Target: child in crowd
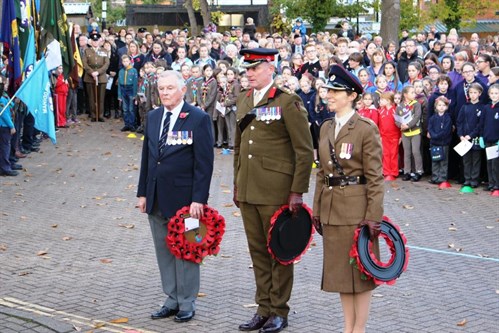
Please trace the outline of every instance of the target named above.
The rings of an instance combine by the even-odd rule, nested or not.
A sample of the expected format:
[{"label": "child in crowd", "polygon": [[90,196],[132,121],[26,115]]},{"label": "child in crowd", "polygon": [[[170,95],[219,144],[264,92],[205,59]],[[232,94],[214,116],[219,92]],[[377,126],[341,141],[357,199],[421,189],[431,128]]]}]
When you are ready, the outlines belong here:
[{"label": "child in crowd", "polygon": [[422,67],[420,63],[416,61],[409,63],[407,70],[408,77],[408,81],[403,84],[403,88],[404,87],[408,85],[413,85],[416,80],[422,79]]},{"label": "child in crowd", "polygon": [[401,92],[395,92],[394,97],[394,102],[396,106],[400,105],[400,104],[402,100],[402,96]]},{"label": "child in crowd", "polygon": [[75,124],[79,123],[78,119],[77,118],[77,108],[78,100],[77,102],[78,81],[74,81],[71,76],[69,76],[68,81],[68,93],[66,109],[66,115],[67,123],[70,124]]},{"label": "child in crowd", "polygon": [[379,75],[375,78],[375,86],[367,90],[367,92],[373,93],[373,97],[374,105],[379,108],[379,103],[380,95],[384,92],[390,91],[390,89],[388,86],[388,81],[387,79],[383,74]]},{"label": "child in crowd", "polygon": [[390,61],[385,63],[382,67],[382,74],[387,78],[388,82],[388,87],[390,91],[399,92],[402,90],[402,83],[400,82],[396,68],[397,68],[396,64],[392,61]]},{"label": "child in crowd", "polygon": [[138,85],[138,73],[131,63],[130,56],[124,54],[121,58],[123,66],[119,73],[118,84],[118,100],[121,102],[123,111],[124,126],[120,131],[135,131],[135,112],[134,108]]},{"label": "child in crowd", "polygon": [[470,186],[474,188],[478,187],[481,165],[481,160],[482,150],[479,144],[479,137],[480,129],[479,125],[482,112],[484,106],[479,101],[480,96],[483,92],[483,88],[480,84],[472,83],[468,91],[470,98],[470,102],[462,106],[458,113],[456,124],[457,130],[457,134],[461,141],[467,140],[473,143],[473,148],[462,157],[464,170],[464,186]]},{"label": "child in crowd", "polygon": [[448,173],[449,146],[452,138],[452,121],[451,117],[447,112],[449,104],[449,100],[443,96],[436,98],[435,104],[435,108],[437,112],[430,120],[428,126],[428,133],[427,135],[430,140],[432,163],[432,175],[429,181],[432,184],[439,184],[447,181]]},{"label": "child in crowd", "polygon": [[427,136],[428,121],[427,104],[427,95],[424,86],[423,80],[414,80],[414,87],[416,94],[416,98],[417,102],[421,105],[421,127],[422,131],[421,140],[421,151],[423,162],[423,169],[426,174],[431,174],[431,165],[432,165],[430,153],[430,142]]},{"label": "child in crowd", "polygon": [[285,86],[287,86],[291,92],[295,92],[296,93],[300,87],[298,78],[294,76],[290,76],[286,82]]},{"label": "child in crowd", "polygon": [[140,125],[135,132],[139,133],[143,133],[146,125],[147,117],[147,112],[156,108],[160,105],[159,96],[157,89],[157,83],[156,70],[153,62],[146,62],[143,67],[144,69],[144,75],[138,87],[137,102],[139,107]]},{"label": "child in crowd", "polygon": [[202,69],[202,74],[203,80],[199,81],[197,91],[197,104],[199,108],[200,108],[209,114],[212,120],[212,127],[213,139],[216,140],[215,135],[215,128],[214,123],[218,116],[217,112],[215,109],[216,105],[216,101],[218,89],[218,85],[215,77],[213,69],[210,64],[206,64]]},{"label": "child in crowd", "polygon": [[239,81],[240,85],[241,91],[246,91],[248,90],[250,86],[249,87],[249,82],[248,78],[246,74],[242,74]]},{"label": "child in crowd", "polygon": [[217,131],[216,146],[218,148],[222,148],[224,144],[224,132],[226,129],[226,123],[225,119],[226,109],[226,104],[225,104],[228,92],[227,87],[227,77],[220,71],[216,76],[218,88],[216,100],[216,111],[215,109],[216,116],[213,118],[216,118]]},{"label": "child in crowd", "polygon": [[62,65],[56,68],[53,72],[53,84],[56,119],[56,126],[59,128],[64,128],[68,127],[66,124],[66,119],[67,99],[69,87],[67,80],[64,78],[63,69]]},{"label": "child in crowd", "polygon": [[307,111],[308,115],[308,120],[311,134],[314,146],[314,152],[315,160],[317,161],[317,145],[319,133],[317,132],[316,123],[316,96],[317,94],[315,88],[313,88],[314,82],[312,75],[308,73],[304,73],[299,81],[300,86],[300,90],[297,91],[298,96],[302,99],[304,106]]},{"label": "child in crowd", "polygon": [[191,75],[189,79],[188,79],[186,83],[186,87],[185,102],[192,105],[197,106],[197,96],[198,92],[199,82],[203,80],[202,72],[200,67],[194,64],[191,68]]},{"label": "child in crowd", "polygon": [[[407,181],[411,180],[417,182],[422,178],[423,172],[423,167],[422,158],[420,150],[421,144],[421,129],[420,125],[421,121],[421,107],[415,98],[416,97],[415,88],[411,85],[406,85],[402,91],[402,99],[403,99],[397,108],[396,113],[397,114],[396,125],[401,129],[402,135],[402,141],[404,152],[404,175],[402,179],[403,181]],[[414,172],[411,172],[411,161],[414,157],[415,168]]]},{"label": "child in crowd", "polygon": [[359,109],[356,111],[360,114],[358,115],[371,119],[378,127],[378,110],[374,104],[374,94],[370,93],[364,93],[362,97],[362,100],[363,106]]},{"label": "child in crowd", "polygon": [[229,67],[226,74],[227,78],[227,95],[225,100],[226,112],[225,119],[227,131],[228,147],[231,151],[234,147],[235,134],[236,126],[236,110],[237,112],[236,104],[237,98],[241,90],[241,88],[238,77],[238,70],[232,67]]},{"label": "child in crowd", "polygon": [[[484,143],[487,148],[495,146],[499,150],[499,84],[495,83],[489,87],[488,92],[491,102],[485,106],[480,119],[480,123],[481,135],[483,138]],[[489,183],[486,190],[491,191],[499,190],[499,158],[497,157],[493,159],[487,159],[487,168]]]},{"label": "child in crowd", "polygon": [[385,180],[394,180],[399,175],[398,160],[399,143],[401,134],[400,129],[396,126],[394,116],[396,109],[393,92],[385,92],[380,95],[379,121],[378,123],[382,144],[383,157],[382,155],[383,175],[385,176]]},{"label": "child in crowd", "polygon": [[0,116],[0,176],[17,176],[19,171],[12,170],[11,163],[9,159],[10,154],[11,150],[11,138],[16,132],[16,130],[11,116],[12,102],[6,109],[5,107],[9,101],[9,97],[6,92],[6,86],[2,80],[0,83],[0,112],[5,108],[4,112]]},{"label": "child in crowd", "polygon": [[449,112],[453,119],[455,100],[454,91],[450,88],[452,84],[451,80],[449,76],[445,74],[441,74],[436,82],[436,89],[430,96],[428,100],[427,107],[427,112],[428,118],[431,118],[434,113],[434,109],[435,101],[439,96],[444,96],[450,101],[449,108]]},{"label": "child in crowd", "polygon": [[369,80],[369,74],[366,68],[363,68],[359,70],[358,77],[361,84],[364,90],[370,92],[370,89],[374,88],[374,84]]}]

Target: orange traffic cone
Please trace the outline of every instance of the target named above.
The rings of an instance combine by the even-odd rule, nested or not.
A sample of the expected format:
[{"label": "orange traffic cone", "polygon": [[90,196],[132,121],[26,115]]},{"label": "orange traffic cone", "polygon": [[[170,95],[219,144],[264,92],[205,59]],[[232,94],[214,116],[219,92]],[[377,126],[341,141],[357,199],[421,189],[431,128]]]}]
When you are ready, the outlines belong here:
[{"label": "orange traffic cone", "polygon": [[450,188],[452,187],[450,183],[447,181],[443,181],[445,182],[440,183],[438,187],[440,189]]},{"label": "orange traffic cone", "polygon": [[491,192],[491,196],[498,197],[499,197],[499,190],[495,190]]}]

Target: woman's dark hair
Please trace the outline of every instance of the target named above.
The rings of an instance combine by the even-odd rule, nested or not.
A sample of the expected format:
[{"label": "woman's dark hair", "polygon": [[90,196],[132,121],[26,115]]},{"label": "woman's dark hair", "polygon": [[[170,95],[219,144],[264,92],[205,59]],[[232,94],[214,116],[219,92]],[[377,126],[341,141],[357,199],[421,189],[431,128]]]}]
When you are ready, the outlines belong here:
[{"label": "woman's dark hair", "polygon": [[[451,67],[450,67],[449,71],[453,71],[454,69],[454,60],[452,56],[447,55],[443,57],[442,58],[441,64],[442,63],[444,59],[449,59],[451,63]],[[443,70],[443,67],[442,68]]]}]

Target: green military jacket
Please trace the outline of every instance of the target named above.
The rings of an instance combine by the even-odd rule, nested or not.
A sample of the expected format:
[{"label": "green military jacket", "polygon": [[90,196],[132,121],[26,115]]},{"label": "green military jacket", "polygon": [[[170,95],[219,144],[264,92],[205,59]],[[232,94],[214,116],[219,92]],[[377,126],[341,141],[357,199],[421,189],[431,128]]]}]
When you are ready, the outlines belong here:
[{"label": "green military jacket", "polygon": [[[313,146],[306,111],[301,100],[296,94],[282,90],[273,84],[257,105],[253,105],[253,89],[240,93],[237,101],[236,128],[234,154],[234,184],[237,188],[237,199],[241,202],[264,205],[279,205],[286,204],[290,192],[304,193],[308,191],[313,157]],[[257,115],[247,125],[245,129],[241,132],[241,124],[245,124],[249,118],[248,113]],[[267,113],[267,118],[258,116]],[[273,116],[269,119],[269,109]]]}]

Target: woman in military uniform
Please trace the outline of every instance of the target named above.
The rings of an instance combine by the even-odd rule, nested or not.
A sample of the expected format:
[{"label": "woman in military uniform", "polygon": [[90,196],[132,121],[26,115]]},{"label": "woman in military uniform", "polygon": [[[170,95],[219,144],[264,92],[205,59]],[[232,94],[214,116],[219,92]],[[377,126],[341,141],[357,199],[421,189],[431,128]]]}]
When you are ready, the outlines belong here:
[{"label": "woman in military uniform", "polygon": [[363,91],[360,82],[340,66],[334,65],[330,73],[330,80],[325,86],[328,90],[328,108],[337,112],[335,118],[324,122],[321,126],[319,144],[320,167],[317,178],[314,200],[314,224],[318,232],[322,234],[324,251],[322,290],[329,292],[339,292],[344,316],[344,332],[364,332],[368,318],[372,291],[376,286],[373,281],[361,279],[361,272],[350,263],[349,252],[353,243],[354,232],[360,226],[367,225],[373,242],[373,250],[379,257],[378,237],[383,214],[384,183],[382,173],[382,150],[378,128],[371,120],[358,116],[353,107]]},{"label": "woman in military uniform", "polygon": [[90,47],[85,49],[82,58],[83,65],[85,72],[83,79],[89,99],[89,108],[91,121],[96,122],[94,121],[104,122],[103,114],[104,110],[105,93],[107,81],[106,72],[109,66],[110,61],[106,51],[104,48],[100,47],[100,34],[96,33],[90,35]]}]

